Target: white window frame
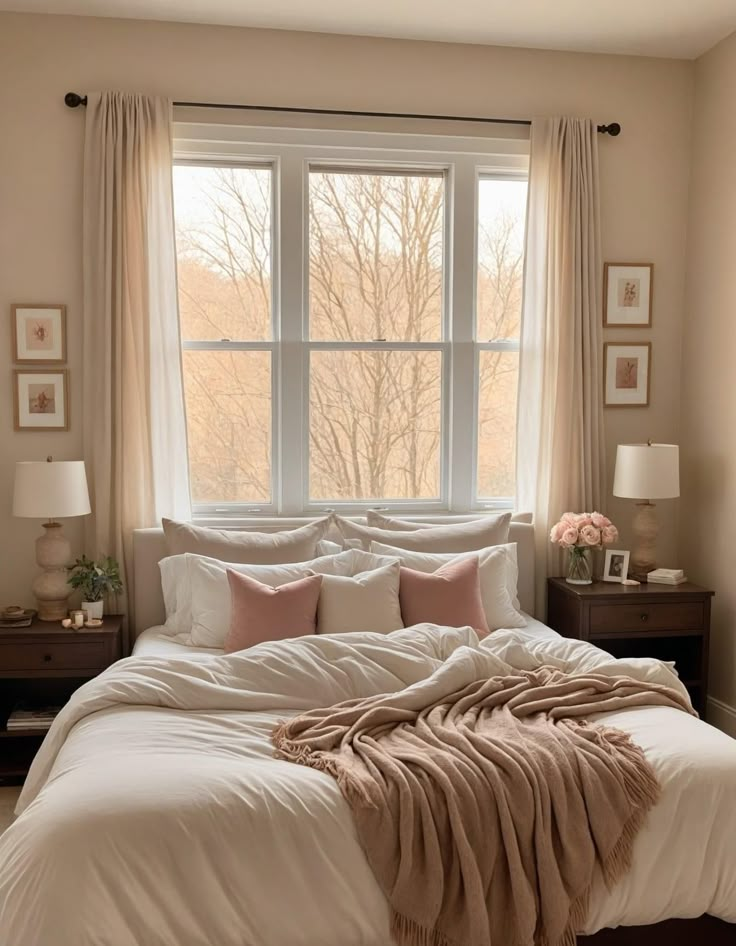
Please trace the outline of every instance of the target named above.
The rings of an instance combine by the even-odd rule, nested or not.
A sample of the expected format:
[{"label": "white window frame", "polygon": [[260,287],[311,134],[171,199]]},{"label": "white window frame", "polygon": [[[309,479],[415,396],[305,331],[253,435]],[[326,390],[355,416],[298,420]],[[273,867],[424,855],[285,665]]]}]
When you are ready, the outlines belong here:
[{"label": "white window frame", "polygon": [[[476,337],[477,226],[478,188],[481,177],[524,179],[528,178],[528,138],[480,138],[275,128],[175,121],[174,127],[174,163],[273,167],[272,342],[185,342],[184,348],[267,350],[272,351],[272,503],[194,504],[194,517],[209,520],[269,516],[317,515],[329,509],[348,514],[379,508],[397,513],[438,514],[512,507],[512,497],[479,498],[476,494],[477,480],[479,351],[518,348],[518,343],[483,340]],[[308,339],[309,168],[313,165],[442,171],[445,175],[443,305],[441,341],[417,343],[379,342],[321,342]],[[311,501],[308,494],[309,400],[309,359],[311,350],[354,350],[434,349],[443,352],[441,425],[441,495],[435,500]]]},{"label": "white window frame", "polygon": [[[484,340],[477,337],[477,314],[474,318],[475,346],[474,387],[474,427],[475,435],[473,439],[473,474],[472,495],[474,503],[473,508],[512,508],[514,504],[514,497],[498,497],[486,498],[479,495],[478,487],[479,441],[478,433],[479,427],[479,404],[480,358],[482,351],[501,351],[520,352],[520,339],[490,339]],[[513,170],[502,171],[497,168],[488,170],[478,167],[476,175],[476,217],[480,184],[483,179],[502,180],[528,180],[528,167],[525,171]],[[477,224],[475,228],[474,270],[476,277],[473,290],[477,294],[478,250],[477,245],[478,229]],[[474,297],[473,311],[476,312],[477,299]]]}]

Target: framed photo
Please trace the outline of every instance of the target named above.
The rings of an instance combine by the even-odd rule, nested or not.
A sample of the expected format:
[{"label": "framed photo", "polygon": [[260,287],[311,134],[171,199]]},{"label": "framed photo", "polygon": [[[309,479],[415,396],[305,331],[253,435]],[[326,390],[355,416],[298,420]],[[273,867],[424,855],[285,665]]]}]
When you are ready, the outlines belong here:
[{"label": "framed photo", "polygon": [[63,363],[66,359],[66,305],[18,304],[11,307],[11,320],[13,339],[13,354],[15,363],[23,364],[46,363]]},{"label": "framed photo", "polygon": [[627,579],[628,572],[630,553],[629,551],[606,549],[605,558],[603,580],[609,582],[620,583]]},{"label": "framed photo", "polygon": [[604,271],[603,325],[609,327],[651,327],[652,321],[653,264],[605,263]]},{"label": "framed photo", "polygon": [[68,370],[19,369],[13,371],[14,399],[14,430],[19,431],[29,430],[38,431],[65,431],[69,429]]},{"label": "framed photo", "polygon": [[650,393],[651,365],[651,342],[645,343],[604,343],[604,405],[624,407],[648,406]]}]

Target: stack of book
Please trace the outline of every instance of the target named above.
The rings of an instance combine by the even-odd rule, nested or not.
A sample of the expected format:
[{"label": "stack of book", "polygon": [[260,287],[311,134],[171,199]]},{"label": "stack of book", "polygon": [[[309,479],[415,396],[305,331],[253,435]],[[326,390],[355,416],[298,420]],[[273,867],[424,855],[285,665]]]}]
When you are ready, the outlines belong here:
[{"label": "stack of book", "polygon": [[16,606],[12,606],[0,609],[0,628],[12,628],[27,627],[31,625],[36,614],[36,610],[26,609]]},{"label": "stack of book", "polygon": [[688,581],[682,569],[671,569],[659,568],[652,571],[647,574],[647,582],[652,583],[659,583],[671,585],[677,585]]},{"label": "stack of book", "polygon": [[7,731],[37,730],[48,730],[60,709],[57,705],[47,707],[39,707],[30,709],[17,707],[11,713],[7,722]]}]

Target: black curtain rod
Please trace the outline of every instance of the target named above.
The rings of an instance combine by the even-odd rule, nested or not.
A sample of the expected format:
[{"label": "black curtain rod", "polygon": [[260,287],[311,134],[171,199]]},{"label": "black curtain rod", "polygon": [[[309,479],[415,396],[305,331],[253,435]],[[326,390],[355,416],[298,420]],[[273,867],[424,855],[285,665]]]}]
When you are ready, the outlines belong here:
[{"label": "black curtain rod", "polygon": [[[186,107],[263,111],[284,113],[328,115],[334,116],[408,119],[518,125],[531,126],[531,120],[461,116],[350,110],[344,110],[321,108],[293,107],[241,104],[193,102],[182,102],[174,101],[173,106]],[[67,92],[64,99],[65,104],[71,108],[87,105],[87,97],[74,92]],[[615,122],[597,126],[597,132],[615,137],[621,133],[621,125]]]}]

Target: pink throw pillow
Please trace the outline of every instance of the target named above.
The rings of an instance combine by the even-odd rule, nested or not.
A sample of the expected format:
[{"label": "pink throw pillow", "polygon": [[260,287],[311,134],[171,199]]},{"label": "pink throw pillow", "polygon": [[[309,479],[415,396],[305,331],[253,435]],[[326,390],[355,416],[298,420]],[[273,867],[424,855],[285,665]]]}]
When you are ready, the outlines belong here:
[{"label": "pink throw pillow", "polygon": [[403,620],[407,627],[420,623],[430,623],[455,627],[471,626],[484,638],[489,632],[481,597],[479,577],[479,561],[477,557],[469,557],[447,563],[433,573],[427,573],[404,567],[400,568],[400,602]]},{"label": "pink throw pillow", "polygon": [[263,642],[316,634],[317,608],[322,580],[322,575],[312,575],[275,587],[264,584],[250,577],[228,569],[227,574],[231,595],[231,622],[229,631],[224,643],[224,652],[229,653],[245,649]]}]

